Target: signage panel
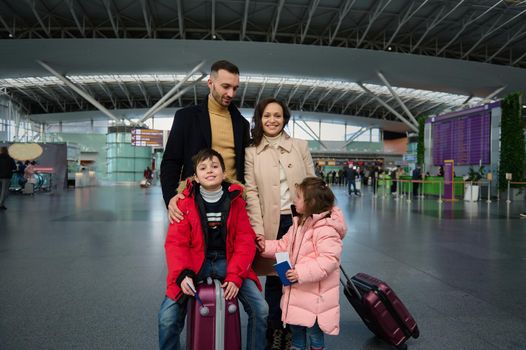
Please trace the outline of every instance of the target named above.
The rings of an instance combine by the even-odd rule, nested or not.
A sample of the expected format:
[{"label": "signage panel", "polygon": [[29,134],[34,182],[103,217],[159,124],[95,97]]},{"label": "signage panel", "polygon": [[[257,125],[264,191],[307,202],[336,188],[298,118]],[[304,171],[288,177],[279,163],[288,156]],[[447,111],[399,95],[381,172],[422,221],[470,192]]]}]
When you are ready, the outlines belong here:
[{"label": "signage panel", "polygon": [[163,147],[163,130],[145,129],[133,129],[131,133],[131,141],[133,146],[145,146],[161,148]]}]

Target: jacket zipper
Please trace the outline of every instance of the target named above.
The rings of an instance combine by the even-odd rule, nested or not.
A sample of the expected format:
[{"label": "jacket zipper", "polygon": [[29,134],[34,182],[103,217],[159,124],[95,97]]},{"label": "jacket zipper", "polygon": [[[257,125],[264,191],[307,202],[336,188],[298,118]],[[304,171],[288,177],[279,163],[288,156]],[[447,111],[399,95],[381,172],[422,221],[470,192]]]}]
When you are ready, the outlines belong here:
[{"label": "jacket zipper", "polygon": [[[292,293],[292,288],[295,284],[291,284],[289,287],[289,292],[287,300],[284,319],[286,319],[288,314],[288,309],[290,301],[290,297]],[[299,228],[305,228],[305,225],[301,226],[298,225],[298,226],[295,231],[294,236],[291,252],[293,252],[295,243],[296,243],[296,239],[298,231],[303,231]],[[296,265],[303,240],[304,236],[302,236],[300,242],[300,244],[298,248],[298,253],[296,254],[296,258],[294,261],[294,266]],[[283,328],[286,328],[287,323],[283,321]],[[306,232],[306,229],[302,230]]]}]

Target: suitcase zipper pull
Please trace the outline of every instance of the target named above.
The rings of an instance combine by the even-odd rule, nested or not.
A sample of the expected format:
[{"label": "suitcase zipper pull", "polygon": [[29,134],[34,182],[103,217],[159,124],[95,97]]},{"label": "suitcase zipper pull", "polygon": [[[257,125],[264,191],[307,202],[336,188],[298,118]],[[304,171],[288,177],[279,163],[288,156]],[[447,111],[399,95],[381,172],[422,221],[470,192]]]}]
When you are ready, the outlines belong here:
[{"label": "suitcase zipper pull", "polygon": [[188,285],[193,292],[196,299],[201,306],[201,307],[199,311],[200,315],[204,317],[205,316],[207,316],[210,312],[209,308],[206,306],[205,306],[203,302],[200,298],[196,290],[192,285],[188,284]]},{"label": "suitcase zipper pull", "polygon": [[189,288],[191,289],[194,294],[195,297],[197,301],[198,301],[200,305],[204,307],[204,304],[200,298],[196,290],[192,284],[188,283]]}]

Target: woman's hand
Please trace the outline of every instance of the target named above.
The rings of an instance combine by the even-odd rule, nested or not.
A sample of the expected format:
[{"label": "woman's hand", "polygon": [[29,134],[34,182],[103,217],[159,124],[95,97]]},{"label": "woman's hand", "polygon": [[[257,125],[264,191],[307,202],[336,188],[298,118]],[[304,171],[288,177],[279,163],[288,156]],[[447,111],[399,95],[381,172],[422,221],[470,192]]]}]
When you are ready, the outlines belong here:
[{"label": "woman's hand", "polygon": [[295,283],[293,282],[297,282],[299,278],[298,274],[294,269],[290,269],[286,272],[286,276],[289,281]]},{"label": "woman's hand", "polygon": [[263,235],[256,234],[256,246],[258,251],[261,252],[265,250],[265,239]]},{"label": "woman's hand", "polygon": [[233,282],[224,282],[221,287],[224,288],[225,288],[224,294],[225,298],[225,300],[229,300],[234,298],[237,296],[239,289]]}]

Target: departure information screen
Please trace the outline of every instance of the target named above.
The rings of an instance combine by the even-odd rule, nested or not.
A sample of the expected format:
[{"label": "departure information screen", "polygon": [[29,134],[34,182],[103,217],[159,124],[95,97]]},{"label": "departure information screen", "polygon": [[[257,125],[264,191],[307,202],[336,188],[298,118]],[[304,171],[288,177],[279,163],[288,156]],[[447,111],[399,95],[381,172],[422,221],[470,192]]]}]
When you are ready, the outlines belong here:
[{"label": "departure information screen", "polygon": [[491,122],[490,111],[486,110],[472,114],[440,120],[432,123],[432,139],[433,145],[432,152],[434,165],[438,166],[443,165],[445,160],[454,160],[456,165],[478,165],[479,163],[486,164],[490,164],[490,142]]}]

